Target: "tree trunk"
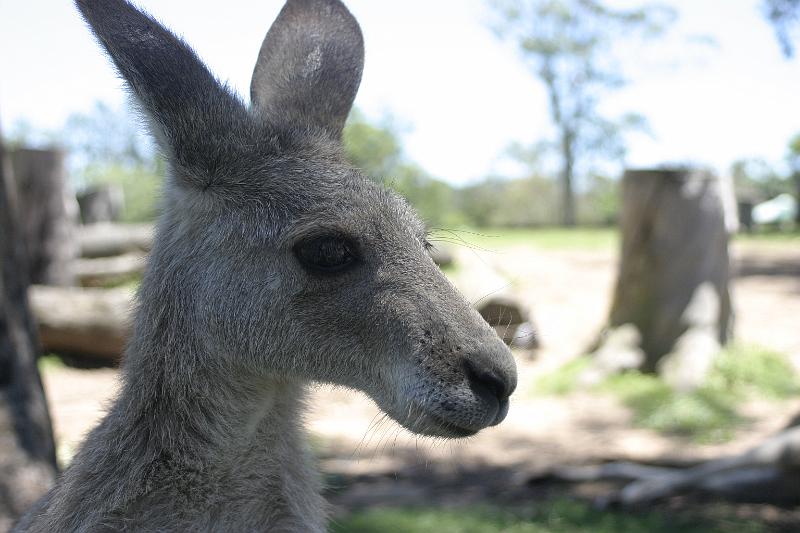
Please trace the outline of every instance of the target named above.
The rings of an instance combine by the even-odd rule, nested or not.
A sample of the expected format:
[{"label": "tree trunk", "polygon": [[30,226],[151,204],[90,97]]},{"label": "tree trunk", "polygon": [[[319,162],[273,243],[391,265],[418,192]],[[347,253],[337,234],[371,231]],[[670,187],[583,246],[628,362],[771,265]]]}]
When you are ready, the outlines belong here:
[{"label": "tree trunk", "polygon": [[572,133],[566,132],[563,134],[562,147],[563,166],[562,177],[562,223],[565,227],[572,227],[576,225],[576,204],[573,186],[574,176],[574,161],[573,138]]},{"label": "tree trunk", "polygon": [[729,337],[732,321],[729,273],[728,236],[735,223],[726,223],[726,207],[734,204],[726,198],[729,190],[721,180],[707,172],[683,170],[628,170],[623,178],[623,206],[621,219],[622,249],[619,272],[606,335],[596,352],[601,364],[613,370],[615,356],[621,366],[636,366],[647,372],[660,372],[674,385],[680,388],[691,388],[702,383],[713,358]]},{"label": "tree trunk", "polygon": [[795,195],[797,208],[795,214],[795,222],[799,229],[800,227],[800,172],[795,172],[793,176],[795,187]]},{"label": "tree trunk", "polygon": [[16,519],[50,487],[56,474],[56,455],[50,419],[36,362],[37,351],[35,330],[27,305],[27,282],[26,254],[17,230],[16,211],[16,192],[10,174],[10,168],[0,145],[0,530],[6,531]]},{"label": "tree trunk", "polygon": [[56,150],[17,149],[9,153],[18,193],[20,234],[26,243],[30,283],[69,286],[75,283],[72,261],[76,258],[78,249],[75,237],[75,228],[78,212],[76,200],[67,187],[63,153]]}]

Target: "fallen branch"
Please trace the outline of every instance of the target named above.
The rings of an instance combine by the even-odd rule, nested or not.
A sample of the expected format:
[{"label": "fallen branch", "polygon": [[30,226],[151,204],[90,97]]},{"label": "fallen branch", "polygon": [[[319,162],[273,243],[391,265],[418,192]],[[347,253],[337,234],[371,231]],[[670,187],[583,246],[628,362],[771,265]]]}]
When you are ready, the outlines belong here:
[{"label": "fallen branch", "polygon": [[[760,500],[769,499],[785,501],[800,499],[800,484],[797,477],[797,471],[800,467],[800,427],[790,427],[744,453],[705,462],[690,468],[674,468],[656,467],[627,462],[615,462],[601,465],[578,467],[565,467],[554,470],[551,474],[555,478],[571,482],[608,480],[613,479],[631,481],[619,491],[598,501],[599,505],[620,504],[626,506],[643,505],[688,491],[699,490],[722,495],[732,496],[751,495]],[[771,495],[762,490],[757,495],[752,487],[781,486]]]}]

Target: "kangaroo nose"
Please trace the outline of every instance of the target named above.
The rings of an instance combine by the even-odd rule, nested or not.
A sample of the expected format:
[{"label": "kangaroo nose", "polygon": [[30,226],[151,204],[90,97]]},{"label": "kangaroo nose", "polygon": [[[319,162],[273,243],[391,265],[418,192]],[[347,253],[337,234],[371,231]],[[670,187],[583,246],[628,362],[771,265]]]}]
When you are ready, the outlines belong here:
[{"label": "kangaroo nose", "polygon": [[477,392],[481,392],[488,393],[491,397],[496,398],[502,407],[507,401],[516,386],[512,377],[506,375],[497,369],[491,367],[481,361],[468,358],[464,360],[465,371],[471,387]]}]

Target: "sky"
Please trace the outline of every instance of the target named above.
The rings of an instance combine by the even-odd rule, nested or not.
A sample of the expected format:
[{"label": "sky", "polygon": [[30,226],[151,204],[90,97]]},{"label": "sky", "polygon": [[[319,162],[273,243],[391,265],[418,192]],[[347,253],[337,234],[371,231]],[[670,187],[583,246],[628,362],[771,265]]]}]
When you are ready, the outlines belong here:
[{"label": "sky", "polygon": [[[366,48],[365,70],[356,104],[375,120],[390,114],[400,126],[406,154],[433,175],[456,185],[473,182],[493,173],[511,171],[504,155],[510,143],[531,144],[553,135],[544,89],[521,60],[513,44],[500,41],[490,29],[491,14],[484,0],[345,0],[363,28]],[[628,136],[627,166],[649,166],[672,162],[694,162],[726,173],[734,159],[757,156],[778,165],[783,159],[789,138],[800,131],[800,106],[795,105],[800,87],[800,61],[783,58],[771,28],[760,15],[759,0],[666,0],[680,15],[668,38],[646,45],[620,46],[620,60],[631,83],[605,100],[602,108],[610,117],[634,111],[648,118],[651,133]],[[0,119],[5,130],[12,129],[15,122],[25,120],[38,129],[57,129],[71,113],[88,111],[98,99],[114,106],[126,105],[121,83],[69,0],[0,0]],[[264,34],[282,6],[282,0],[138,0],[139,4],[188,41],[215,74],[247,98],[252,68]],[[702,35],[715,45],[699,45],[690,37]],[[616,4],[636,4],[633,0],[611,0]]]}]

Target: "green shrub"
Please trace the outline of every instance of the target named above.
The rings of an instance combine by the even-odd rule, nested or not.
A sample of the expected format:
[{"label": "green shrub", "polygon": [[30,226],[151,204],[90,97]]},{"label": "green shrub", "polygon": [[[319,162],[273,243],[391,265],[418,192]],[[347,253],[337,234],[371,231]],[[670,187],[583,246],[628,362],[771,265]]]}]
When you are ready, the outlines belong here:
[{"label": "green shrub", "polygon": [[701,442],[719,442],[729,440],[733,435],[734,428],[743,421],[736,411],[736,397],[723,391],[705,387],[689,392],[680,392],[673,389],[657,376],[645,375],[638,372],[629,372],[608,378],[599,389],[615,395],[633,411],[635,425],[662,433],[689,437]]},{"label": "green shrub", "polygon": [[59,370],[65,366],[62,358],[57,355],[51,353],[51,354],[42,355],[37,362],[39,372],[42,373]]},{"label": "green shrub", "polygon": [[578,385],[577,381],[581,373],[591,365],[591,359],[585,356],[573,359],[552,372],[542,375],[536,382],[534,389],[538,393],[550,395],[564,395],[573,391]]},{"label": "green shrub", "polygon": [[[676,391],[656,375],[648,375],[635,371],[612,376],[594,389],[600,392],[613,394],[632,410],[635,425],[663,433],[689,437],[700,442],[723,442],[733,437],[734,430],[746,420],[738,411],[739,404],[754,396],[778,400],[800,393],[797,375],[784,355],[754,344],[733,343],[720,352],[705,384],[696,390],[686,392]],[[537,392],[545,394],[567,394],[577,387],[580,374],[591,365],[590,357],[581,357],[540,378],[534,387]]]},{"label": "green shrub", "polygon": [[800,385],[797,374],[785,356],[777,352],[755,344],[732,343],[722,351],[716,360],[714,368],[709,378],[708,387],[722,391],[733,391],[738,394],[754,393],[776,399],[782,399],[800,393]]},{"label": "green shrub", "polygon": [[119,185],[123,188],[124,204],[122,218],[122,222],[146,222],[155,220],[160,199],[163,179],[160,168],[151,169],[147,167],[127,167],[116,165],[96,166],[87,169],[85,177],[88,183],[99,184],[106,183]]}]

